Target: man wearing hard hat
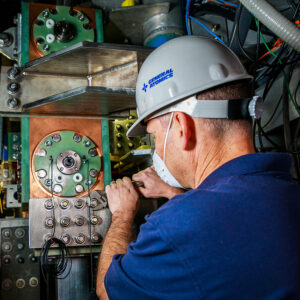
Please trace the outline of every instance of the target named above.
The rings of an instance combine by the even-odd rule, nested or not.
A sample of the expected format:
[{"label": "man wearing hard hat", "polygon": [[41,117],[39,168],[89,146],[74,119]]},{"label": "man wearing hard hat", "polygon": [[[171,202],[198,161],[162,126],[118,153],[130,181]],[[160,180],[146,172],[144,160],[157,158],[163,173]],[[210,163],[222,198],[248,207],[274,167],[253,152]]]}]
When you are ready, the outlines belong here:
[{"label": "man wearing hard hat", "polygon": [[[288,155],[279,153],[256,154],[253,146],[251,130],[251,118],[259,118],[261,114],[261,98],[252,95],[252,77],[248,75],[239,60],[232,51],[222,44],[207,38],[186,36],[171,40],[155,50],[146,60],[139,73],[136,89],[138,120],[129,130],[128,135],[133,136],[149,133],[154,137],[156,151],[153,156],[154,167],[160,177],[175,188],[165,187],[171,199],[159,209],[146,218],[146,223],[141,226],[137,240],[133,242],[132,233],[133,220],[139,207],[139,192],[144,195],[155,194],[150,178],[153,178],[153,168],[137,174],[132,179],[145,182],[143,187],[135,189],[129,178],[118,180],[106,188],[113,219],[104,242],[99,263],[97,283],[97,293],[100,299],[231,299],[300,299],[300,187],[293,182],[289,172],[291,162]],[[180,195],[178,188],[190,189]]]}]

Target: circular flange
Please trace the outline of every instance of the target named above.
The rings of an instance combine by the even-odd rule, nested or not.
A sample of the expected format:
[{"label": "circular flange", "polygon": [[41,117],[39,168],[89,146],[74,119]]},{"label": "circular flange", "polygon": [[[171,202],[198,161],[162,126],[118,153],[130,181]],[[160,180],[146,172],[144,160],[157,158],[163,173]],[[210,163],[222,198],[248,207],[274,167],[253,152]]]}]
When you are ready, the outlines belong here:
[{"label": "circular flange", "polygon": [[[92,30],[89,18],[83,13],[74,9],[70,10],[70,8],[65,6],[56,6],[56,9],[45,9],[38,15],[33,25],[32,33],[33,43],[40,54],[45,55],[62,49],[83,41],[89,41],[93,42],[95,38],[95,32]],[[39,42],[43,40],[43,44]]]},{"label": "circular flange", "polygon": [[81,159],[79,155],[75,152],[70,150],[66,150],[59,154],[59,155],[57,158],[57,167],[63,174],[67,174],[67,175],[76,173],[80,168],[81,166]]},{"label": "circular flange", "polygon": [[[35,150],[32,157],[32,171],[35,180],[44,191],[51,195],[51,183],[53,182],[52,188],[57,197],[81,197],[98,182],[101,169],[100,149],[88,137],[73,131],[56,131],[46,136],[40,141]],[[94,149],[96,152],[94,157],[89,155],[90,149]],[[59,142],[55,142],[57,136],[60,136]],[[74,136],[80,136],[82,139],[74,139]],[[75,187],[80,184],[80,189]],[[43,170],[42,175],[40,170]]]}]

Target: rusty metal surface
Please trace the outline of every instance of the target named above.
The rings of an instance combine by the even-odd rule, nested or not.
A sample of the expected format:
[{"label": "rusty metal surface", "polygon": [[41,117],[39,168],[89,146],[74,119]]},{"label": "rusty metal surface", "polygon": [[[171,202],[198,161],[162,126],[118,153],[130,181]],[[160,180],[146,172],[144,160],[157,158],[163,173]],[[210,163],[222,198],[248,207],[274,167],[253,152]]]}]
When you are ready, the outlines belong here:
[{"label": "rusty metal surface", "polygon": [[[89,245],[88,207],[87,202],[88,198],[68,198],[69,205],[66,209],[61,208],[60,203],[63,199],[54,198],[55,233],[54,237],[61,239],[63,235],[67,234],[70,238],[70,242],[66,245],[72,247],[85,246]],[[29,222],[30,238],[29,242],[30,248],[41,248],[45,241],[45,238],[52,236],[53,232],[53,228],[47,228],[45,222],[47,218],[52,218],[53,214],[52,209],[46,209],[45,202],[50,198],[37,198],[29,200]],[[107,231],[111,221],[111,211],[107,208],[102,208],[100,203],[95,208],[91,208],[91,216],[96,216],[98,219],[98,225],[91,225],[91,229],[92,235],[96,233],[100,235],[103,239]],[[76,243],[75,237],[80,234],[84,235],[85,241],[81,244]],[[75,201],[78,199],[82,199],[85,205],[81,208],[75,208]],[[84,225],[80,226],[75,224],[75,219],[79,216],[83,217],[84,221]],[[63,218],[69,218],[70,222],[68,226],[64,227],[60,223]],[[93,243],[91,244],[101,246],[102,242],[98,243]]]},{"label": "rusty metal surface", "polygon": [[[33,166],[33,162],[34,154],[36,148],[44,137],[52,133],[63,130],[71,130],[77,132],[83,136],[87,136],[96,144],[100,151],[99,155],[102,156],[101,122],[100,120],[90,119],[76,119],[54,118],[30,118],[29,124],[30,128],[29,132],[30,140],[30,147],[29,151],[30,155],[30,198],[43,198],[48,197],[51,195],[41,188],[41,187],[34,178],[35,174]],[[104,189],[104,175],[102,170],[98,177],[98,182],[93,189],[102,190]],[[88,192],[86,192],[80,196],[86,196]]]}]

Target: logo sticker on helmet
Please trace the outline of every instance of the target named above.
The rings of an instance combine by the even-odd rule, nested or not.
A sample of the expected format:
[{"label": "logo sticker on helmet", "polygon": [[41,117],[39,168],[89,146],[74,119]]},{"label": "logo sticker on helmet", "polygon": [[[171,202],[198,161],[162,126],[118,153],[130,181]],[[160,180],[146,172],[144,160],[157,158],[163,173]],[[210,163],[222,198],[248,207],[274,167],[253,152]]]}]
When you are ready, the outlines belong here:
[{"label": "logo sticker on helmet", "polygon": [[146,93],[148,87],[151,88],[155,86],[168,79],[173,77],[173,73],[174,73],[172,68],[170,68],[163,72],[152,78],[148,81],[148,84],[144,83],[142,90]]}]

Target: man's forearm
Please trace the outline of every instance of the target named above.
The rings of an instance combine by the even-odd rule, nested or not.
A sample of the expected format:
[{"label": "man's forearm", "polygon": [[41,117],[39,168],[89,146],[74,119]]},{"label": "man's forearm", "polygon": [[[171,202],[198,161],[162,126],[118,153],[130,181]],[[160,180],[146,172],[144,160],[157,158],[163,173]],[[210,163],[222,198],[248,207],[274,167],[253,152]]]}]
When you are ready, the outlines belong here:
[{"label": "man's forearm", "polygon": [[116,211],[112,217],[112,222],[108,231],[105,238],[99,260],[97,278],[97,295],[101,300],[108,299],[104,284],[104,279],[107,271],[111,263],[113,256],[117,254],[125,254],[128,246],[132,240],[132,228],[134,216],[130,214],[123,214],[122,212]]}]

